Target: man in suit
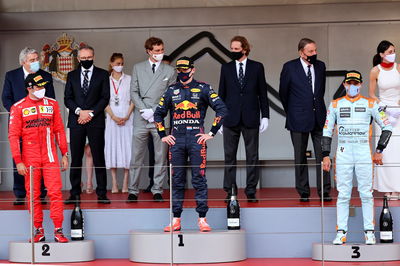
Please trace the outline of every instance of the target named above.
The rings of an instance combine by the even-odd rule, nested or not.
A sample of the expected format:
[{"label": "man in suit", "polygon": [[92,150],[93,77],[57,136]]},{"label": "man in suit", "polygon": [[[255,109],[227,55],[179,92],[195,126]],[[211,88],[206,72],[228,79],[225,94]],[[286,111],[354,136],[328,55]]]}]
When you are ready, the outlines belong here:
[{"label": "man in suit", "polygon": [[269,116],[269,106],[267,94],[267,88],[263,64],[259,62],[248,59],[250,51],[250,45],[246,38],[242,36],[235,36],[231,41],[231,56],[234,60],[221,66],[221,71],[219,89],[218,93],[228,108],[228,113],[223,122],[223,135],[225,160],[224,183],[224,189],[227,193],[227,199],[231,196],[232,186],[237,190],[236,181],[236,167],[237,161],[236,156],[241,133],[244,139],[246,154],[247,175],[245,193],[249,202],[257,202],[256,193],[256,189],[259,179],[259,170],[257,166],[259,157],[259,134],[267,129]]},{"label": "man in suit", "polygon": [[162,202],[162,185],[167,174],[166,161],[167,149],[167,145],[162,142],[155,127],[153,115],[161,97],[168,86],[176,81],[176,76],[174,68],[161,62],[164,54],[164,45],[162,40],[155,37],[151,37],[146,41],[144,46],[149,57],[149,59],[134,65],[132,74],[131,93],[132,100],[135,105],[133,144],[134,150],[131,164],[133,169],[131,172],[130,181],[129,194],[127,202],[137,202],[139,191],[139,179],[141,175],[144,156],[146,150],[148,146],[148,139],[150,133],[153,139],[155,157],[154,172],[154,184],[151,189],[153,195],[153,199],[157,202]]},{"label": "man in suit", "polygon": [[323,190],[323,195],[321,195],[321,168],[320,164],[322,159],[321,140],[323,127],[326,117],[326,108],[324,99],[326,76],[326,68],[324,62],[317,60],[317,47],[315,42],[307,38],[304,38],[299,41],[298,48],[300,57],[290,61],[284,64],[280,77],[280,84],[279,93],[282,104],[286,113],[286,127],[290,132],[291,137],[294,149],[296,186],[297,192],[299,193],[301,202],[308,202],[310,195],[309,179],[306,152],[309,136],[311,135],[313,143],[316,162],[316,170],[318,194],[326,201],[331,201],[330,192],[331,186],[329,173],[324,173]]},{"label": "man in suit", "polygon": [[70,129],[71,167],[70,176],[71,187],[70,196],[65,203],[70,204],[80,200],[81,188],[81,183],[82,161],[86,139],[88,138],[94,162],[97,184],[96,193],[98,197],[98,203],[105,204],[109,204],[110,202],[106,195],[107,177],[105,166],[104,149],[104,140],[105,118],[104,109],[108,105],[110,97],[109,75],[107,71],[93,65],[94,55],[94,48],[85,45],[79,48],[78,55],[80,66],[75,70],[68,73],[65,89],[64,101],[66,106],[69,110],[68,125]]},{"label": "man in suit", "polygon": [[[41,69],[40,70],[39,56],[38,52],[32,48],[26,47],[20,51],[19,62],[22,67],[6,72],[2,95],[2,102],[7,111],[10,111],[12,105],[19,101],[27,96],[27,92],[25,88],[25,78],[32,73],[37,73],[41,75],[47,83],[45,86],[46,91],[45,96],[55,99],[55,95],[52,76],[47,72]],[[23,205],[26,197],[25,183],[24,176],[19,175],[17,171],[14,171],[14,182],[13,189],[16,199],[13,205]],[[43,178],[42,180],[41,193],[40,197],[42,201],[42,204],[45,204],[44,198],[46,197],[47,192],[44,185]],[[16,168],[14,161],[13,162],[13,168]]]}]

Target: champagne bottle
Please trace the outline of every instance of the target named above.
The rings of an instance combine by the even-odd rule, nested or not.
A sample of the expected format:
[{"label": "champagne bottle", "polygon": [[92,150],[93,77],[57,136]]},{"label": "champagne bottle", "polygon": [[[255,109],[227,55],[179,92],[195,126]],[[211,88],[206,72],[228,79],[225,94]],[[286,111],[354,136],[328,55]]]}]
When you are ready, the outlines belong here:
[{"label": "champagne bottle", "polygon": [[388,201],[386,196],[385,195],[382,211],[380,215],[380,242],[383,243],[393,243],[393,220],[388,205]]},{"label": "champagne bottle", "polygon": [[238,201],[237,198],[234,185],[232,185],[232,192],[230,200],[228,201],[227,208],[227,226],[228,230],[239,230],[240,228],[240,206]]},{"label": "champagne bottle", "polygon": [[84,220],[82,211],[79,204],[79,201],[77,201],[71,215],[71,240],[84,240]]}]

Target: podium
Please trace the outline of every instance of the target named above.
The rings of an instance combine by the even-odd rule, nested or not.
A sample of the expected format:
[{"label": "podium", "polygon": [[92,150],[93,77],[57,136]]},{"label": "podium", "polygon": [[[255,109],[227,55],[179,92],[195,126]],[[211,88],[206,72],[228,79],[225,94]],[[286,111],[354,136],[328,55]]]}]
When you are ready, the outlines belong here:
[{"label": "podium", "polygon": [[240,261],[246,259],[246,242],[244,230],[217,230],[209,232],[189,231],[178,231],[173,233],[158,231],[130,231],[130,260],[134,262],[151,263],[170,263],[172,257],[174,263],[216,263]]},{"label": "podium", "polygon": [[[56,263],[79,262],[91,261],[95,259],[95,255],[94,240],[85,240],[83,241],[71,241],[67,243],[45,242],[34,243],[34,254],[35,262]],[[9,261],[12,262],[27,263],[32,261],[32,244],[27,242],[9,242]]]},{"label": "podium", "polygon": [[[390,243],[381,244],[383,243],[378,243],[374,245],[369,245],[353,243],[347,243],[343,245],[334,245],[331,243],[326,243],[323,245],[320,243],[314,243],[312,249],[312,260],[322,260],[323,258],[327,261],[358,262],[362,262],[385,261],[389,261],[400,260],[400,243]],[[322,258],[322,250],[323,248],[323,256]]]}]

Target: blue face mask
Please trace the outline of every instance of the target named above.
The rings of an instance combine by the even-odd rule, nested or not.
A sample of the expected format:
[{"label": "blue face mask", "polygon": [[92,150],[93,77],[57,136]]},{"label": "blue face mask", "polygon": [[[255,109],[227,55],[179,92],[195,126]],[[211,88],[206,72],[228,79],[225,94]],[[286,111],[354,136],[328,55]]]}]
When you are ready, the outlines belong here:
[{"label": "blue face mask", "polygon": [[36,72],[40,69],[40,65],[39,61],[35,61],[35,62],[30,63],[30,70],[35,73]]},{"label": "blue face mask", "polygon": [[352,84],[348,87],[346,87],[347,94],[351,97],[354,97],[360,93],[361,85],[359,85],[357,86]]}]

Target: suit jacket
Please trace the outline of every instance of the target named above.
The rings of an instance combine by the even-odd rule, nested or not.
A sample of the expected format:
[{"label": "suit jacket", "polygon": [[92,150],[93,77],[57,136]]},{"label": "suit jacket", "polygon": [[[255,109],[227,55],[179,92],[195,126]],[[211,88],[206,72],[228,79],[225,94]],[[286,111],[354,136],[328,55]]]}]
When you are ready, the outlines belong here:
[{"label": "suit jacket", "polygon": [[[64,103],[69,110],[68,121],[68,128],[91,127],[105,128],[105,117],[104,110],[109,103],[110,97],[109,73],[105,70],[94,66],[88,89],[88,93],[85,97],[81,85],[81,67],[79,67],[75,70],[68,73],[67,78],[64,95]],[[75,114],[75,109],[79,107],[83,110],[93,110],[94,117],[92,119],[89,123],[82,125],[78,124],[78,115]]]},{"label": "suit jacket", "polygon": [[267,93],[267,84],[266,84],[264,68],[262,63],[247,59],[245,70],[244,87],[242,91],[241,91],[236,68],[236,62],[232,61],[222,65],[221,70],[218,94],[225,103],[228,109],[228,115],[224,119],[223,126],[232,127],[239,125],[241,123],[246,127],[253,128],[258,127],[260,123],[260,111],[263,118],[269,118],[269,105]]},{"label": "suit jacket", "polygon": [[[2,98],[3,105],[9,112],[12,105],[27,96],[27,92],[25,88],[24,77],[24,72],[21,66],[19,68],[6,72],[3,89]],[[41,74],[45,81],[49,81],[45,86],[46,91],[45,96],[55,99],[55,91],[54,91],[52,75],[49,73],[41,69],[39,69],[37,73]]]},{"label": "suit jacket", "polygon": [[308,81],[308,78],[300,61],[301,59],[297,58],[284,64],[281,74],[280,79],[279,95],[286,114],[286,128],[291,131],[302,132],[311,132],[316,126],[322,130],[326,117],[326,108],[324,99],[326,76],[326,69],[325,65],[322,61],[318,61],[314,64],[315,80],[313,93],[312,88]]},{"label": "suit jacket", "polygon": [[[151,109],[155,110],[159,102],[161,97],[166,90],[168,86],[176,81],[176,73],[174,68],[169,65],[161,63],[154,74],[153,74],[149,61],[147,60],[134,65],[132,73],[131,86],[131,96],[132,100],[135,105],[134,126],[153,128],[155,127],[154,123],[150,123],[141,117],[140,110],[145,109]],[[166,127],[169,127],[169,123],[166,122]],[[169,118],[165,120],[169,122]]]}]

